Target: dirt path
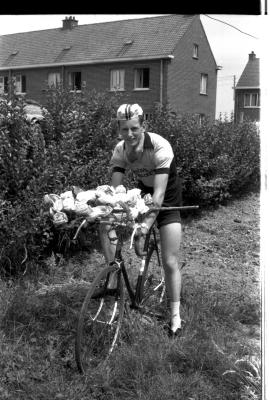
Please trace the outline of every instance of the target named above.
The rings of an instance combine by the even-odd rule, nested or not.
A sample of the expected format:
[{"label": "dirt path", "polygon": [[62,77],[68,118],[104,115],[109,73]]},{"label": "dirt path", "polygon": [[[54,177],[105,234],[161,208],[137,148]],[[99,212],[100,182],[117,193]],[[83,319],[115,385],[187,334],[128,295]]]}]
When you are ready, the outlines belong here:
[{"label": "dirt path", "polygon": [[260,359],[261,337],[260,310],[260,259],[259,253],[260,249],[259,200],[259,195],[254,194],[245,198],[231,202],[226,206],[221,206],[215,211],[203,213],[200,218],[184,223],[184,232],[182,257],[186,264],[183,270],[183,295],[190,290],[189,281],[194,281],[199,285],[206,287],[209,292],[219,293],[222,298],[227,298],[228,307],[231,307],[233,316],[236,322],[235,327],[235,334],[242,342],[249,343],[254,352],[250,355]]}]

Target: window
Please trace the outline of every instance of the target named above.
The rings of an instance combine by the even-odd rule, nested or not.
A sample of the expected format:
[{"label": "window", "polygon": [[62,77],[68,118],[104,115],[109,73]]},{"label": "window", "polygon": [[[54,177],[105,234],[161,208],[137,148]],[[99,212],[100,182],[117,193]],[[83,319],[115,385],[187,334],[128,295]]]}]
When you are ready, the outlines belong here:
[{"label": "window", "polygon": [[153,114],[151,113],[145,113],[144,116],[145,116],[145,120],[148,121],[153,117]]},{"label": "window", "polygon": [[81,90],[81,72],[70,72],[68,76],[68,80],[70,89],[73,90],[77,90],[75,91]]},{"label": "window", "polygon": [[204,113],[195,113],[194,115],[199,126],[203,126],[202,125],[205,121],[206,116],[205,115]]},{"label": "window", "polygon": [[0,94],[8,93],[8,76],[0,76]]},{"label": "window", "polygon": [[205,94],[205,95],[207,94],[208,84],[208,74],[201,74],[200,89],[200,94]]},{"label": "window", "polygon": [[258,107],[260,106],[259,101],[259,94],[257,93],[248,93],[244,94],[244,107]]},{"label": "window", "polygon": [[202,126],[203,122],[204,124],[205,118],[205,114],[202,113],[198,115],[198,120],[199,126]]},{"label": "window", "polygon": [[9,81],[7,76],[5,76],[4,79],[4,93],[8,93],[9,89]]},{"label": "window", "polygon": [[60,84],[61,78],[60,73],[58,72],[52,72],[54,73],[49,73],[48,76],[48,86],[50,87],[54,87],[52,86],[56,87]]},{"label": "window", "polygon": [[4,76],[0,76],[0,94],[3,94],[4,92]]},{"label": "window", "polygon": [[110,79],[110,90],[124,90],[124,84],[125,70],[121,69],[123,70],[111,70]]},{"label": "window", "polygon": [[199,46],[196,44],[194,44],[193,47],[193,58],[199,59],[198,58],[198,50]]},{"label": "window", "polygon": [[244,113],[245,112],[241,111],[239,117],[239,122],[242,123],[243,123],[244,119]]},{"label": "window", "polygon": [[26,91],[26,76],[24,75],[16,75],[13,77],[13,81],[15,86],[15,93],[25,93]]},{"label": "window", "polygon": [[134,84],[134,89],[148,89],[149,87],[149,81],[150,73],[149,68],[137,68],[139,69],[135,69]]}]

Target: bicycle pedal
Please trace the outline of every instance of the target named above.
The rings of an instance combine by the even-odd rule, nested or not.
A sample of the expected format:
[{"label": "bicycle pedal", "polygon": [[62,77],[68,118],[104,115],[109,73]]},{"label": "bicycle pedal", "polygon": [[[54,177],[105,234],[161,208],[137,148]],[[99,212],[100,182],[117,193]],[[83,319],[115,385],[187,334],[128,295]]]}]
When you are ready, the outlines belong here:
[{"label": "bicycle pedal", "polygon": [[142,307],[141,311],[144,315],[157,319],[158,321],[166,319],[165,318],[165,317],[163,313],[155,311],[149,310],[151,309],[144,308]]},{"label": "bicycle pedal", "polygon": [[108,288],[103,292],[105,292],[104,294],[108,296],[115,296],[119,294],[119,292],[117,288]]},{"label": "bicycle pedal", "polygon": [[146,315],[142,315],[140,319],[140,322],[145,325],[147,325],[150,326],[148,325],[154,326],[154,322],[150,316]]},{"label": "bicycle pedal", "polygon": [[113,288],[108,288],[106,289],[103,288],[99,289],[95,292],[94,293],[92,297],[93,299],[97,299],[106,296],[116,296],[118,294],[118,290],[117,288],[111,289]]}]

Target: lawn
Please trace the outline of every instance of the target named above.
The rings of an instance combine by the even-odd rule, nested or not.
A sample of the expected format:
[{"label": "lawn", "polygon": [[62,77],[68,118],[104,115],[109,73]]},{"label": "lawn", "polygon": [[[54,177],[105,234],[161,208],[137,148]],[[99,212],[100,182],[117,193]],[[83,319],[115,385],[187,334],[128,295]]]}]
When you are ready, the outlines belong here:
[{"label": "lawn", "polygon": [[96,369],[86,376],[82,376],[77,372],[73,351],[77,316],[86,290],[99,263],[104,261],[99,251],[92,252],[82,251],[67,259],[61,258],[58,263],[54,255],[48,258],[46,270],[42,269],[33,276],[25,276],[17,282],[0,281],[0,398],[15,400],[51,400],[55,399],[78,400],[107,400],[111,399],[172,400],[261,400],[261,315],[259,194],[251,194],[246,197],[230,202],[226,205],[183,220],[183,240],[179,257],[179,263],[182,269],[182,286],[181,315],[184,321],[183,335],[173,341],[168,338],[158,322],[148,325],[126,325],[120,343],[105,366]]}]

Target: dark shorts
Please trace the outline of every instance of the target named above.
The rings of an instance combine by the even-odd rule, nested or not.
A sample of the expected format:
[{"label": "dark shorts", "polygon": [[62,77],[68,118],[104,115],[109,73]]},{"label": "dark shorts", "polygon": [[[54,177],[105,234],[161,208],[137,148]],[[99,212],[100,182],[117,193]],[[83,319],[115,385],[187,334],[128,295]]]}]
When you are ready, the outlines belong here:
[{"label": "dark shorts", "polygon": [[[181,221],[180,210],[163,210],[159,212],[159,213],[156,220],[158,229],[163,226],[168,224],[175,223],[181,223]],[[153,188],[146,186],[141,182],[139,180],[138,184],[138,188],[141,189],[141,195],[143,196],[148,193],[153,194]],[[166,205],[162,205],[163,207],[176,206],[173,201],[173,204],[166,203]],[[180,207],[180,204],[176,205],[178,206],[179,205]]]},{"label": "dark shorts", "polygon": [[180,211],[176,210],[170,210],[166,211],[166,210],[163,211],[164,210],[160,211],[157,217],[157,227],[159,228],[165,225],[173,223],[181,223]]}]

